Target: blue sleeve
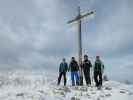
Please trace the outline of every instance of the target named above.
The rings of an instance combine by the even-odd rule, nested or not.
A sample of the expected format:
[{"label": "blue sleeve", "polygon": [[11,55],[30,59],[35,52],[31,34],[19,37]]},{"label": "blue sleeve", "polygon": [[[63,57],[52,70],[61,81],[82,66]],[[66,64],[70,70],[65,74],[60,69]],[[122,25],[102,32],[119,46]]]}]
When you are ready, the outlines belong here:
[{"label": "blue sleeve", "polygon": [[61,63],[59,66],[59,72],[61,72]]}]

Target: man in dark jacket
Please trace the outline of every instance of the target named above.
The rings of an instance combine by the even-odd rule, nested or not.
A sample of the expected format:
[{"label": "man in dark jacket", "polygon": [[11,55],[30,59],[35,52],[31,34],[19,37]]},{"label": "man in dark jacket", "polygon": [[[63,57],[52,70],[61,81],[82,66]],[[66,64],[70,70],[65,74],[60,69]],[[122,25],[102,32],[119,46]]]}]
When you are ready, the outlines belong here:
[{"label": "man in dark jacket", "polygon": [[68,69],[68,65],[65,60],[65,58],[63,58],[62,62],[60,64],[59,71],[58,84],[59,85],[60,85],[61,77],[64,76],[64,86],[65,86],[67,81],[66,77],[66,73]]},{"label": "man in dark jacket", "polygon": [[96,56],[96,60],[94,66],[94,79],[97,87],[101,87],[102,85],[102,76],[104,68],[104,66],[101,60],[100,61],[100,56]]},{"label": "man in dark jacket", "polygon": [[92,68],[92,65],[90,60],[88,60],[88,56],[86,55],[84,55],[84,58],[83,65],[82,65],[85,78],[86,83],[87,85],[91,85],[90,71],[90,68]]},{"label": "man in dark jacket", "polygon": [[79,73],[78,75],[79,70],[79,66],[77,62],[73,56],[69,66],[69,70],[71,71],[71,74],[72,86],[75,86],[75,79],[76,81],[76,85],[79,85]]}]

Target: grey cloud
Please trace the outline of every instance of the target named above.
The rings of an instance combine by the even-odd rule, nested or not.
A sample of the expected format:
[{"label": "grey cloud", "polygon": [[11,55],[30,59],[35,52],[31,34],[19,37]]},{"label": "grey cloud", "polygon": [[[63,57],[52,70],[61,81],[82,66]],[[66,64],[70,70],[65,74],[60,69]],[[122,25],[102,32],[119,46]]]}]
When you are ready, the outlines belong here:
[{"label": "grey cloud", "polygon": [[[1,8],[0,13],[0,38],[1,44],[0,55],[1,53],[0,60],[0,67],[5,69],[28,68],[36,68],[40,67],[45,66],[44,68],[47,68],[47,66],[52,66],[55,64],[55,60],[53,63],[53,59],[55,59],[61,56],[65,56],[70,55],[74,45],[74,36],[66,32],[71,32],[73,31],[66,30],[66,21],[63,16],[68,12],[64,13],[63,14],[61,8],[65,10],[63,2],[61,2],[58,0],[53,2],[52,0],[46,1],[39,0],[37,1],[33,0],[29,1],[25,0],[24,1],[18,0],[6,0],[4,1],[0,1]],[[50,57],[53,56],[52,60],[46,60]],[[65,34],[65,39],[64,37]]]},{"label": "grey cloud", "polygon": [[[125,53],[133,47],[132,42],[133,42],[132,39],[133,35],[132,33],[133,29],[131,28],[133,25],[132,19],[131,16],[133,15],[132,11],[133,7],[132,9],[131,4],[129,7],[129,3],[123,0],[120,2],[114,2],[114,0],[112,4],[118,5],[116,6],[111,6],[114,8],[110,9],[111,8],[106,8],[106,13],[105,11],[103,15],[97,15],[95,16],[99,16],[99,21],[96,20],[97,23],[93,29],[96,30],[94,34],[91,38],[91,36],[84,40],[85,46],[88,46],[88,49],[93,52],[96,53],[98,53],[102,55],[109,55],[107,54],[116,55],[121,53]],[[106,6],[110,4],[108,2]],[[115,10],[112,11],[112,9],[115,9]],[[98,9],[97,12],[99,11]],[[94,20],[95,22],[95,19]],[[86,44],[87,43],[89,44]]]}]

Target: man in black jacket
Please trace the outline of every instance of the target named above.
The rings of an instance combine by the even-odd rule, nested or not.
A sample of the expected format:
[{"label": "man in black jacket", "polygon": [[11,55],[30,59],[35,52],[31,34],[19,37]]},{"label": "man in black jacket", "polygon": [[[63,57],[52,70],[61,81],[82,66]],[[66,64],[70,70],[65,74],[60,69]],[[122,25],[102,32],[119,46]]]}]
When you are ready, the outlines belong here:
[{"label": "man in black jacket", "polygon": [[78,84],[79,86],[79,73],[78,75],[79,70],[79,66],[76,60],[75,61],[75,57],[72,57],[72,59],[69,66],[69,70],[71,71],[71,74],[72,86],[75,86],[75,82],[77,86]]},{"label": "man in black jacket", "polygon": [[83,67],[82,65],[84,74],[85,77],[85,80],[87,85],[91,85],[90,71],[90,69],[92,66],[91,62],[92,61],[88,60],[88,56],[86,55],[84,55]]}]

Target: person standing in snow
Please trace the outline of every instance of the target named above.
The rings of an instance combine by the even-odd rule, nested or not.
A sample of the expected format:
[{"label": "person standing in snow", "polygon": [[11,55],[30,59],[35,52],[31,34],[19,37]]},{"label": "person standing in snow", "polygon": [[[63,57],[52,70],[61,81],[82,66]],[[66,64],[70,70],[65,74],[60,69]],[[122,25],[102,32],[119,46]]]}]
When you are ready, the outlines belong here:
[{"label": "person standing in snow", "polygon": [[59,71],[58,84],[59,86],[60,84],[60,82],[63,75],[64,78],[64,86],[66,86],[67,79],[66,78],[66,73],[68,70],[68,65],[65,59],[66,58],[63,58],[61,64],[60,62]]},{"label": "person standing in snow", "polygon": [[104,66],[101,60],[100,61],[100,56],[96,56],[96,60],[94,66],[94,79],[97,87],[101,87],[102,85],[102,79],[103,81],[102,76],[104,68]]},{"label": "person standing in snow", "polygon": [[69,69],[71,72],[71,73],[72,86],[75,86],[75,82],[77,86],[78,84],[79,86],[79,73],[78,75],[79,70],[79,66],[76,60],[75,61],[75,57],[72,57],[71,61],[69,65]]},{"label": "person standing in snow", "polygon": [[85,78],[85,79],[87,86],[91,85],[90,71],[90,70],[92,67],[91,61],[89,59],[88,61],[88,56],[86,55],[84,55],[84,59],[83,64],[82,66]]}]

